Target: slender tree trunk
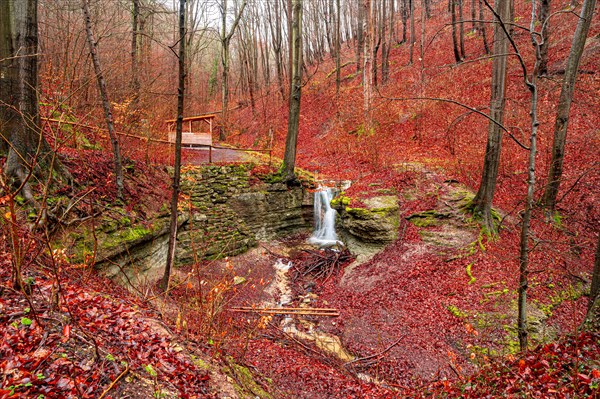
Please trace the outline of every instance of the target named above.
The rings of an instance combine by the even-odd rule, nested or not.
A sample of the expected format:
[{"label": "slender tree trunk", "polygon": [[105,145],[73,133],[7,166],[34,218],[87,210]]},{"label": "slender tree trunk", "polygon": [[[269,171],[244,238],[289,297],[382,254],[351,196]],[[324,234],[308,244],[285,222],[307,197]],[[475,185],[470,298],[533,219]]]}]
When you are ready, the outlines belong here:
[{"label": "slender tree trunk", "polygon": [[[502,129],[495,123],[490,121],[488,128],[488,137],[481,181],[479,189],[473,201],[474,214],[481,219],[484,227],[491,235],[497,230],[491,212],[494,193],[496,185],[501,150],[502,136]],[[492,67],[492,89],[490,107],[490,117],[498,123],[503,124],[505,103],[507,51],[509,41],[500,23],[508,20],[509,12],[509,0],[496,0],[496,12],[503,21],[496,21],[494,31],[494,56]]]},{"label": "slender tree trunk", "polygon": [[296,153],[299,127],[299,120],[301,100],[302,74],[302,0],[292,0],[292,26],[291,35],[293,47],[289,50],[292,55],[292,62],[291,69],[293,78],[290,87],[290,98],[288,128],[284,157],[283,167],[284,179],[288,184],[294,184],[297,180],[295,174]]},{"label": "slender tree trunk", "polygon": [[472,32],[477,32],[477,24],[476,17],[477,13],[476,6],[476,0],[471,0],[470,10],[471,12],[471,16]]},{"label": "slender tree trunk", "polygon": [[550,4],[550,0],[541,0],[541,5],[538,20],[542,25],[541,33],[542,41],[540,49],[540,55],[541,57],[539,71],[539,76],[543,76],[547,75],[548,71],[548,61],[549,35],[550,31],[549,28]]},{"label": "slender tree trunk", "polygon": [[580,60],[595,8],[596,4],[596,0],[584,0],[580,16],[572,43],[564,78],[558,103],[557,114],[554,129],[554,138],[552,152],[552,158],[543,199],[544,205],[549,212],[553,212],[555,207],[562,176],[565,147],[569,116]]},{"label": "slender tree trunk", "polygon": [[273,4],[274,20],[275,25],[273,27],[273,19],[271,16],[271,7],[266,6],[268,20],[270,27],[274,57],[276,66],[277,80],[279,90],[282,100],[286,98],[285,94],[283,57],[282,52],[282,43],[283,39],[282,34],[282,15],[280,7],[280,0],[275,0]]},{"label": "slender tree trunk", "polygon": [[362,4],[362,0],[356,0],[358,5],[358,9],[357,34],[357,39],[356,62],[356,70],[360,71],[363,65],[362,57],[364,53],[365,41],[364,34],[365,18],[365,14],[364,5]]},{"label": "slender tree trunk", "polygon": [[[386,0],[382,0],[381,27],[380,31],[381,33],[381,67],[381,83],[384,84],[387,82],[389,75],[389,59],[390,43],[388,40],[388,11],[388,5]],[[393,8],[390,8],[390,20],[393,20],[392,16]]]},{"label": "slender tree trunk", "polygon": [[588,309],[591,309],[595,301],[599,297],[600,291],[600,232],[598,235],[598,239],[595,256],[594,267],[592,277],[592,281],[590,291],[590,295],[588,305]]},{"label": "slender tree trunk", "polygon": [[378,54],[381,42],[382,33],[382,29],[381,20],[378,10],[378,5],[374,1],[372,5],[371,21],[373,38],[372,40],[373,44],[371,48],[372,48],[372,78],[373,86],[376,87],[378,86],[377,62]]},{"label": "slender tree trunk", "polygon": [[89,8],[89,0],[83,0],[82,5],[85,21],[85,26],[90,53],[92,60],[99,90],[101,97],[108,131],[112,147],[114,159],[114,171],[116,182],[117,194],[119,198],[123,198],[123,190],[124,186],[123,179],[122,164],[119,143],[115,132],[112,112],[107,89],[97,50],[97,45],[93,34]]},{"label": "slender tree trunk", "polygon": [[386,83],[389,79],[389,56],[392,45],[395,35],[395,0],[389,0],[389,23],[387,32],[388,32],[386,43],[385,59],[382,63],[382,83]]},{"label": "slender tree trunk", "polygon": [[231,39],[239,23],[240,19],[247,4],[247,0],[243,0],[242,4],[238,13],[235,18],[230,31],[227,31],[227,0],[222,0],[222,20],[221,41],[222,49],[221,53],[222,67],[222,126],[219,139],[224,141],[227,137],[228,131],[229,82],[229,63],[230,53],[229,49]]},{"label": "slender tree trunk", "polygon": [[484,11],[483,0],[479,0],[479,18],[481,22],[480,23],[480,29],[485,52],[485,54],[490,54],[490,49],[488,45],[487,40],[486,29],[484,21]]},{"label": "slender tree trunk", "polygon": [[365,37],[364,61],[363,74],[363,122],[365,134],[370,135],[372,131],[371,102],[372,102],[373,79],[372,56],[374,55],[372,50],[375,44],[374,35],[375,37],[373,11],[375,7],[372,0],[364,0],[365,28]]},{"label": "slender tree trunk", "polygon": [[340,25],[341,9],[340,4],[340,0],[336,0],[336,21],[335,44],[335,51],[336,73],[336,96],[339,96],[341,81],[341,44]]},{"label": "slender tree trunk", "polygon": [[[537,115],[538,97],[538,90],[537,81],[539,74],[539,69],[542,62],[541,51],[541,46],[543,42],[543,38],[539,38],[535,30],[535,19],[532,17],[530,24],[530,35],[536,57],[533,72],[529,81],[524,70],[524,77],[525,83],[531,94],[531,106],[530,110],[531,128],[528,171],[527,192],[525,207],[525,211],[523,215],[520,246],[519,269],[518,306],[518,334],[520,347],[521,351],[526,351],[528,344],[527,315],[528,264],[529,266],[529,235],[532,212],[534,206],[535,184],[535,175],[537,144],[537,135],[539,124]],[[536,3],[532,1],[532,16],[536,15]]]},{"label": "slender tree trunk", "polygon": [[172,183],[171,210],[170,229],[167,259],[163,276],[160,286],[163,293],[168,292],[171,271],[175,258],[178,224],[178,201],[180,189],[181,152],[183,123],[185,84],[185,75],[186,71],[185,58],[185,35],[185,20],[186,0],[180,0],[179,17],[179,39],[178,74],[178,89],[177,112],[175,150],[174,171]]},{"label": "slender tree trunk", "polygon": [[139,73],[139,57],[138,42],[139,26],[140,0],[133,0],[132,21],[132,30],[131,53],[131,78],[132,100],[131,105],[133,110],[137,111],[139,103],[140,90]]},{"label": "slender tree trunk", "polygon": [[599,231],[595,257],[594,266],[587,313],[583,326],[584,329],[594,332],[600,331],[600,233]]},{"label": "slender tree trunk", "polygon": [[462,59],[459,47],[458,40],[456,10],[456,4],[457,0],[450,0],[451,4],[451,15],[452,31],[452,35],[453,51],[456,63],[461,63]]},{"label": "slender tree trunk", "polygon": [[459,40],[461,56],[461,60],[464,60],[465,56],[464,37],[464,19],[463,0],[457,0],[458,4],[459,26]]},{"label": "slender tree trunk", "polygon": [[407,40],[407,28],[409,16],[409,11],[410,9],[407,2],[411,0],[401,0],[401,15],[403,28],[402,33],[402,38],[400,42],[397,44],[405,43]]},{"label": "slender tree trunk", "polygon": [[415,0],[407,0],[409,1],[410,9],[410,35],[409,60],[409,64],[412,65],[413,64],[413,60],[414,44],[416,43],[415,24],[415,19],[414,15],[415,11],[415,7],[414,4]]}]

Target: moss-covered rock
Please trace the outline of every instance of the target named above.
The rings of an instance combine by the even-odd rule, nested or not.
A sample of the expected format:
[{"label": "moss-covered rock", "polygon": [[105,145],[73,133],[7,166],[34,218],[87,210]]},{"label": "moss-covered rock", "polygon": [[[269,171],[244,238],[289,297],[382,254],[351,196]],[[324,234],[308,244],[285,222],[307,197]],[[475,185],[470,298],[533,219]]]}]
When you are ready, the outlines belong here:
[{"label": "moss-covered rock", "polygon": [[378,245],[384,245],[393,241],[398,237],[399,215],[399,208],[396,196],[380,196],[364,200],[365,207],[355,207],[345,206],[341,210],[339,204],[350,203],[344,198],[348,197],[342,197],[336,205],[340,213],[340,221],[341,233],[348,238],[350,242],[355,241]]}]

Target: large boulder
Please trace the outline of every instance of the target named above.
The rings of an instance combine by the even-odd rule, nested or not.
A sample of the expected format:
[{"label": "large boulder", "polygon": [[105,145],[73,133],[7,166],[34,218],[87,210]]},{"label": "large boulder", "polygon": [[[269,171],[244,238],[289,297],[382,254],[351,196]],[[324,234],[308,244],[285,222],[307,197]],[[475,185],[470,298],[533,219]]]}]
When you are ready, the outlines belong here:
[{"label": "large boulder", "polygon": [[397,239],[400,220],[398,201],[396,196],[380,196],[367,199],[363,201],[365,207],[351,207],[344,198],[332,201],[332,205],[338,210],[340,216],[339,231],[340,235],[349,248],[353,252],[362,252],[368,248],[380,248]]}]

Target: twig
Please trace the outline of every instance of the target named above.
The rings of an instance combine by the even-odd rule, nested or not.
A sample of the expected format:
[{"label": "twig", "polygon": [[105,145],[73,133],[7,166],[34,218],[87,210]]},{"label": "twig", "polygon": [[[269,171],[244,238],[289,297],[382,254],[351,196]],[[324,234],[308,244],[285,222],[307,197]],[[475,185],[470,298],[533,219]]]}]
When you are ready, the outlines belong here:
[{"label": "twig", "polygon": [[364,357],[359,358],[349,361],[344,364],[344,366],[346,366],[353,363],[359,362],[381,356],[390,350],[400,342],[405,336],[406,335],[403,335],[392,344],[382,351],[378,353]]},{"label": "twig", "polygon": [[108,392],[112,390],[119,380],[123,378],[129,371],[129,366],[127,366],[123,372],[114,380],[111,383],[103,392],[98,398],[99,399],[103,399],[108,393]]}]

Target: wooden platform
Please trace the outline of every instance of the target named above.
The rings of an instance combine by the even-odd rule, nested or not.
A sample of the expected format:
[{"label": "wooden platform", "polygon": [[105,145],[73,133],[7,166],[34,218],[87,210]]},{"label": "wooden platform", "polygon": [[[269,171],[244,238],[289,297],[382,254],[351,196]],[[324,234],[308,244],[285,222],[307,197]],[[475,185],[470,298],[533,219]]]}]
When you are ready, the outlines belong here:
[{"label": "wooden platform", "polygon": [[[184,127],[189,131],[182,132],[182,146],[197,147],[211,147],[213,144],[212,137],[214,114],[205,114],[207,115],[202,115],[187,117],[183,118]],[[176,135],[175,131],[176,119],[173,119],[165,121],[169,128],[168,137],[168,141],[174,144]],[[209,131],[205,132],[199,131],[202,127],[206,127],[208,124]],[[198,122],[205,123],[206,125],[198,126]],[[194,129],[194,125],[196,125],[196,129]]]},{"label": "wooden platform", "polygon": [[[213,143],[212,138],[212,134],[207,132],[182,132],[182,146],[212,146]],[[175,144],[175,132],[171,131],[168,135],[168,142]]]}]

